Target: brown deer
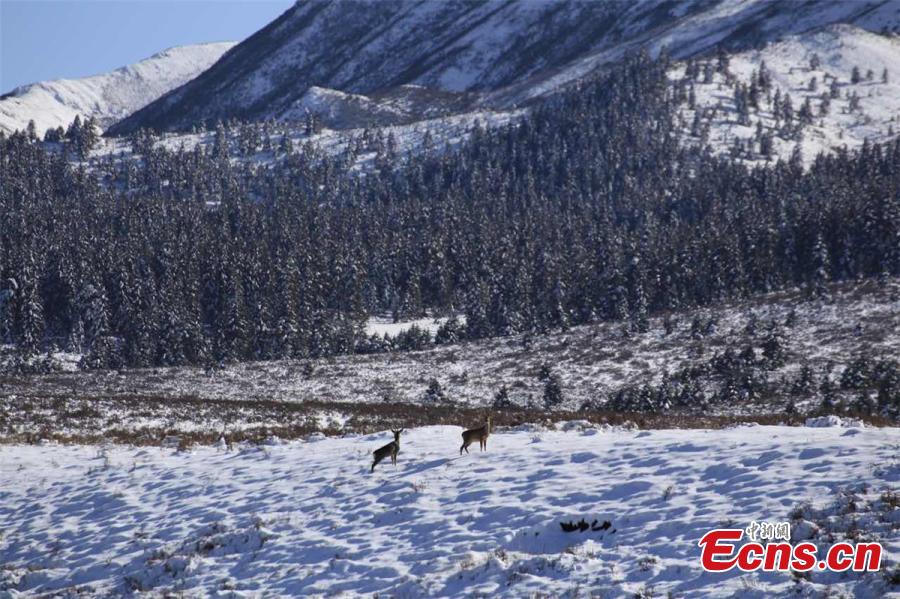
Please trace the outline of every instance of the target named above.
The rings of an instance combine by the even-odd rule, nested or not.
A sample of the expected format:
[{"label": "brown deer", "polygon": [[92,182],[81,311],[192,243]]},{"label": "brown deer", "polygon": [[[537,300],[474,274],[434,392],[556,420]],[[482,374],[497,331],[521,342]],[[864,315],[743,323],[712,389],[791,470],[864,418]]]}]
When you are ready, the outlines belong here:
[{"label": "brown deer", "polygon": [[487,440],[491,430],[492,417],[489,415],[486,420],[485,424],[481,427],[474,429],[466,430],[462,433],[463,443],[460,449],[460,455],[464,452],[468,453],[468,447],[473,441],[478,440],[481,451],[486,450]]},{"label": "brown deer", "polygon": [[370,472],[374,472],[374,467],[389,455],[391,458],[392,464],[396,465],[396,458],[399,451],[400,434],[406,429],[395,430],[391,428],[391,431],[394,435],[394,441],[378,449],[373,452],[374,460]]}]

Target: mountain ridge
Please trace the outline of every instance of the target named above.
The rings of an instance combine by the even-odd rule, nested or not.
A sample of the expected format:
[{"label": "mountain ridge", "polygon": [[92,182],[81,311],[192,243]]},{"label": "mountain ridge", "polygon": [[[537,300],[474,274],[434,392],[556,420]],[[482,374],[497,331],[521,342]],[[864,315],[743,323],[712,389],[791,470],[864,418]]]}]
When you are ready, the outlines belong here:
[{"label": "mountain ridge", "polygon": [[126,134],[143,127],[176,132],[230,118],[253,120],[293,118],[289,111],[313,86],[345,93],[371,95],[409,84],[446,92],[475,94],[467,108],[509,108],[548,94],[642,47],[657,52],[665,46],[674,57],[684,58],[704,53],[717,44],[735,51],[838,22],[855,24],[871,31],[896,29],[900,23],[900,10],[896,1],[799,3],[782,0],[694,0],[678,3],[662,0],[585,2],[581,0],[530,2],[522,0],[493,0],[479,4],[460,0],[445,2],[398,0],[374,3],[366,0],[311,0],[298,3],[234,49],[228,56],[206,72],[113,126],[110,135]]},{"label": "mountain ridge", "polygon": [[107,72],[80,78],[66,78],[37,82],[17,87],[0,97],[0,131],[10,132],[25,129],[30,120],[34,120],[38,134],[42,135],[46,129],[67,126],[76,116],[97,118],[101,126],[107,126],[137,110],[172,89],[190,80],[217,61],[225,52],[235,46],[237,42],[211,42],[190,45],[170,47],[142,60]]}]

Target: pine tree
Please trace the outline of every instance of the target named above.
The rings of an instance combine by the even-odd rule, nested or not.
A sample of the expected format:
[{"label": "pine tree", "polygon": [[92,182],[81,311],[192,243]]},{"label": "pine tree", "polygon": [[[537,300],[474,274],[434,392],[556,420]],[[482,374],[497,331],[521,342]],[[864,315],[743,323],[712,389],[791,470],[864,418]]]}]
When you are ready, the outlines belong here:
[{"label": "pine tree", "polygon": [[830,279],[829,271],[830,265],[829,253],[821,234],[817,235],[815,243],[812,249],[812,277],[810,287],[812,293],[817,296],[821,297],[827,294],[827,283]]},{"label": "pine tree", "polygon": [[762,344],[762,352],[767,368],[772,369],[777,369],[784,365],[786,358],[786,353],[783,336],[780,331],[773,329],[767,335]]},{"label": "pine tree", "polygon": [[563,400],[563,395],[561,383],[559,376],[553,372],[544,382],[543,397],[543,404],[545,409],[553,409],[561,404]]},{"label": "pine tree", "polygon": [[644,333],[649,330],[648,304],[645,292],[645,276],[638,258],[634,258],[631,265],[629,277],[629,284],[630,292],[629,307],[630,323],[632,328],[635,332]]},{"label": "pine tree", "polygon": [[821,59],[817,53],[812,53],[810,60],[810,70],[818,70],[821,65]]}]

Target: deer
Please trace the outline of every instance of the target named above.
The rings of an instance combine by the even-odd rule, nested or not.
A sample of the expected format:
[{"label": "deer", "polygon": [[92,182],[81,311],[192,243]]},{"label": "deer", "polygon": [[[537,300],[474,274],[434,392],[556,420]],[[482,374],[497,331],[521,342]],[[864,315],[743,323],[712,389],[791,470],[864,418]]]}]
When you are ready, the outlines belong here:
[{"label": "deer", "polygon": [[392,464],[396,465],[396,458],[399,451],[400,439],[400,435],[405,429],[396,430],[391,429],[391,431],[394,435],[394,440],[390,443],[383,446],[373,452],[373,463],[370,472],[374,472],[375,466],[390,455]]},{"label": "deer", "polygon": [[491,430],[491,425],[492,417],[488,414],[484,426],[474,429],[466,430],[462,433],[463,443],[460,449],[460,456],[464,451],[469,454],[468,447],[473,441],[478,440],[480,448],[482,451],[486,450],[487,440]]}]

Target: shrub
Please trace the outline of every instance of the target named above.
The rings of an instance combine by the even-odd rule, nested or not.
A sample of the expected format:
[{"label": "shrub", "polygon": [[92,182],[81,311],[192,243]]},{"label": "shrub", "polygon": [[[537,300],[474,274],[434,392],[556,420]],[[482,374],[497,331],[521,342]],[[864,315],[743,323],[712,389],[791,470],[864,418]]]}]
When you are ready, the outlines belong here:
[{"label": "shrub", "polygon": [[771,330],[762,344],[762,350],[766,365],[770,369],[776,369],[784,365],[786,360],[786,352],[782,335],[778,330]]},{"label": "shrub", "polygon": [[424,401],[428,403],[438,403],[444,401],[446,397],[442,388],[438,380],[436,379],[431,379],[428,384],[428,386],[423,396]]},{"label": "shrub", "polygon": [[435,343],[440,345],[447,344],[452,344],[457,342],[463,338],[463,328],[456,316],[453,316],[440,325],[435,336]]},{"label": "shrub", "polygon": [[509,392],[507,387],[503,384],[495,395],[492,403],[492,407],[498,410],[509,409],[515,407],[509,397]]}]

